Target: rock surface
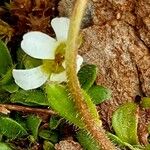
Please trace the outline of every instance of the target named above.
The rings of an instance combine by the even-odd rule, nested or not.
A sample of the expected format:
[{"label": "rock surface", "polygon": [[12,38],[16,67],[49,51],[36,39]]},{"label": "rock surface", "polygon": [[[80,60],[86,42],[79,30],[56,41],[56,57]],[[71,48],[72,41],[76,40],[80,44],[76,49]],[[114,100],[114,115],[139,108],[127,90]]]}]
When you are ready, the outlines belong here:
[{"label": "rock surface", "polygon": [[97,83],[105,86],[109,88],[113,91],[112,100],[111,100],[100,105],[99,110],[102,117],[106,126],[111,126],[111,118],[112,114],[116,108],[120,105],[129,101],[134,101],[136,95],[142,95],[150,96],[150,55],[149,50],[144,44],[136,35],[133,28],[126,22],[122,21],[113,20],[107,24],[100,26],[94,25],[91,27],[84,29],[83,32],[85,43],[90,43],[89,45],[84,43],[80,50],[86,61],[97,65],[99,69],[99,74],[97,79]]},{"label": "rock surface", "polygon": [[148,135],[149,131],[148,133],[148,128],[147,128],[150,122],[150,109],[148,109],[140,108],[139,113],[139,119],[140,117],[139,121],[138,132],[139,130],[138,135],[139,139],[141,143],[145,145],[149,144],[148,138],[149,134]]},{"label": "rock surface", "polygon": [[[58,7],[59,15],[61,16],[65,16],[69,17],[71,15],[72,9],[72,8],[74,5],[75,0],[61,0],[59,3]],[[85,12],[84,16],[82,20],[82,26],[81,24],[82,29],[84,27],[86,27],[90,25],[92,21],[93,11],[93,7],[92,3],[93,4],[91,0],[89,0],[87,6],[87,8]]]},{"label": "rock surface", "polygon": [[83,150],[80,145],[79,143],[75,142],[72,140],[64,140],[62,141],[61,141],[57,144],[55,145],[55,149],[58,150]]}]

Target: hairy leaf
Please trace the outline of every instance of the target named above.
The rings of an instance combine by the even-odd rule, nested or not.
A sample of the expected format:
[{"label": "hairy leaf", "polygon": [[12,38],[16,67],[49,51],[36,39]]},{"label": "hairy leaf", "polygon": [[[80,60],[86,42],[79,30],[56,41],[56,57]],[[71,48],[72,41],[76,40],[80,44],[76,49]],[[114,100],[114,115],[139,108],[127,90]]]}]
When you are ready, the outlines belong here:
[{"label": "hairy leaf", "polygon": [[0,134],[1,134],[7,137],[8,138],[12,139],[19,138],[25,135],[27,135],[27,131],[23,128],[21,124],[18,123],[12,119],[7,117],[0,117]]},{"label": "hairy leaf", "polygon": [[25,105],[34,106],[39,105],[48,106],[48,101],[45,95],[42,91],[38,90],[24,91],[26,90],[21,90],[17,91],[18,92],[12,94],[10,100],[12,103],[20,103]]},{"label": "hairy leaf", "polygon": [[150,135],[150,124],[148,124],[148,132]]},{"label": "hairy leaf", "polygon": [[144,150],[150,150],[150,144],[148,144],[145,148]]},{"label": "hairy leaf", "polygon": [[81,130],[79,130],[76,135],[77,138],[79,142],[85,150],[100,150],[100,149],[97,143],[95,142],[97,141],[93,141],[95,140],[85,131]]},{"label": "hairy leaf", "polygon": [[75,110],[74,103],[70,97],[69,99],[69,94],[67,90],[64,86],[55,84],[49,84],[51,85],[47,85],[46,89],[49,103],[50,107],[56,111],[61,116],[68,120],[70,122],[81,128],[84,128],[85,125],[84,124],[82,121],[80,116],[76,109]]},{"label": "hairy leaf", "polygon": [[4,75],[7,71],[9,67],[13,66],[12,65],[12,62],[10,54],[8,49],[7,48],[6,44],[1,40],[0,41],[0,76]]},{"label": "hairy leaf", "polygon": [[113,115],[112,120],[112,124],[113,128],[116,133],[117,136],[124,142],[128,143],[132,145],[138,145],[139,142],[138,141],[137,131],[138,119],[137,113],[138,109],[137,105],[133,103],[127,103],[123,105],[116,110]]},{"label": "hairy leaf", "polygon": [[0,150],[12,150],[9,146],[8,144],[0,142]]},{"label": "hairy leaf", "polygon": [[[84,123],[81,118],[80,113],[75,107],[75,105],[73,101],[69,96],[69,92],[67,90],[65,86],[54,84],[49,84],[51,85],[47,85],[46,91],[47,91],[48,98],[50,106],[63,117],[70,122],[77,126],[81,128],[83,128],[85,127]],[[98,123],[96,124],[101,124],[100,119],[99,121],[99,116],[95,106],[91,100],[88,94],[84,91],[82,91],[85,98],[85,101],[93,118]]]},{"label": "hairy leaf", "polygon": [[14,93],[14,92],[18,91],[19,87],[16,85],[12,76],[12,71],[14,67],[13,65],[10,69],[9,67],[5,75],[4,74],[0,80],[0,84],[2,89],[10,93]]},{"label": "hairy leaf", "polygon": [[9,67],[5,75],[4,74],[0,80],[0,85],[5,85],[10,83],[11,81],[12,83],[12,71],[14,67],[11,67],[10,69]]},{"label": "hairy leaf", "polygon": [[33,68],[41,65],[42,63],[43,62],[39,59],[36,59],[27,55],[26,56],[24,59],[24,63],[23,61],[25,68],[30,69],[28,68]]},{"label": "hairy leaf", "polygon": [[55,150],[54,145],[49,141],[44,141],[43,148],[43,150]]},{"label": "hairy leaf", "polygon": [[62,121],[64,119],[59,117],[59,116],[51,116],[49,124],[50,129],[56,129]]},{"label": "hairy leaf", "polygon": [[89,109],[89,111],[93,118],[97,123],[97,124],[101,124],[101,122],[99,118],[99,114],[98,113],[96,107],[92,101],[89,95],[84,91],[82,91],[85,98],[85,101]]},{"label": "hairy leaf", "polygon": [[144,97],[143,99],[142,97],[141,106],[145,108],[150,108],[150,98],[148,97]]},{"label": "hairy leaf", "polygon": [[99,104],[106,100],[110,99],[111,97],[111,91],[108,89],[102,86],[97,85],[93,85],[88,91],[87,93],[88,93],[92,100],[94,104]]},{"label": "hairy leaf", "polygon": [[17,85],[13,83],[12,84],[4,85],[3,84],[2,89],[10,93],[12,93],[17,92],[19,88],[18,85]]},{"label": "hairy leaf", "polygon": [[78,73],[78,76],[81,86],[84,90],[88,90],[93,84],[96,78],[97,71],[97,67],[95,65],[91,65],[87,64],[88,65],[84,65],[80,70]]},{"label": "hairy leaf", "polygon": [[39,136],[44,139],[47,140],[51,141],[53,143],[57,143],[58,141],[58,133],[56,131],[48,130],[42,130],[39,132]]},{"label": "hairy leaf", "polygon": [[17,66],[20,68],[26,68],[27,69],[36,67],[42,64],[42,60],[40,59],[38,59],[31,57],[24,52],[20,47],[17,52],[17,56],[18,64]]},{"label": "hairy leaf", "polygon": [[35,140],[37,140],[38,132],[39,127],[42,121],[42,119],[37,116],[33,115],[31,115],[27,117],[27,126],[28,128],[31,132]]},{"label": "hairy leaf", "polygon": [[114,144],[118,145],[120,148],[125,149],[126,147],[130,149],[131,150],[143,150],[144,148],[142,146],[138,145],[134,145],[134,146],[128,143],[124,142],[115,135],[111,133],[107,133],[108,136],[113,143],[114,141]]}]

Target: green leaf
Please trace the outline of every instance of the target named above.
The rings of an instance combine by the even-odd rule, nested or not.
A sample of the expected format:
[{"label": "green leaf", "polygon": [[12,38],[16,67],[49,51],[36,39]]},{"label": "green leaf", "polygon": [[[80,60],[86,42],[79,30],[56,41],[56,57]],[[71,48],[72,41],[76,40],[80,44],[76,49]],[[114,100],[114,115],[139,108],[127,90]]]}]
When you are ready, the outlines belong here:
[{"label": "green leaf", "polygon": [[148,97],[144,97],[144,99],[143,97],[140,105],[144,108],[150,108],[150,98]]},{"label": "green leaf", "polygon": [[[80,114],[75,107],[75,105],[73,101],[69,95],[69,93],[65,86],[54,84],[49,84],[51,85],[47,85],[46,90],[48,96],[48,100],[50,105],[55,111],[59,113],[59,115],[66,119],[67,120],[71,123],[72,123],[77,126],[84,129],[85,125],[81,118]],[[82,91],[85,97],[85,100],[88,106],[90,112],[95,120],[98,124],[102,124],[101,123],[99,119],[99,116],[95,106],[91,100],[88,94],[84,91]]]},{"label": "green leaf", "polygon": [[91,65],[87,64],[88,65],[84,65],[80,70],[78,73],[78,77],[82,88],[87,91],[92,86],[96,79],[97,71],[97,67],[95,65]]},{"label": "green leaf", "polygon": [[0,141],[2,141],[3,136],[4,135],[0,134]]},{"label": "green leaf", "polygon": [[111,91],[108,89],[102,86],[97,85],[93,85],[88,91],[87,93],[88,93],[92,100],[94,104],[99,104],[106,100],[110,99],[111,97]]},{"label": "green leaf", "polygon": [[0,84],[2,89],[10,93],[14,93],[14,92],[18,91],[19,87],[14,83],[14,80],[12,76],[12,71],[14,67],[14,66],[10,68],[9,67],[5,75],[4,74],[0,80]]},{"label": "green leaf", "polygon": [[13,115],[13,120],[14,120],[18,123],[26,130],[27,130],[26,121],[24,118],[25,117],[22,117],[21,113],[17,112],[16,111]]},{"label": "green leaf", "polygon": [[138,145],[139,142],[138,141],[137,131],[138,119],[137,113],[138,109],[137,105],[133,103],[127,103],[123,105],[116,110],[113,115],[112,120],[112,124],[113,128],[116,133],[117,136],[124,142],[128,143],[132,145]]},{"label": "green leaf", "polygon": [[10,54],[8,49],[7,48],[6,44],[1,40],[0,41],[0,76],[5,74],[7,72],[8,68],[12,66],[12,62]]},{"label": "green leaf", "polygon": [[69,94],[65,87],[61,85],[53,84],[49,84],[51,85],[47,85],[46,90],[47,94],[50,107],[56,111],[61,116],[68,120],[69,122],[73,123],[77,126],[81,128],[84,128],[85,125],[84,124],[82,120],[81,122],[81,118],[79,114],[75,108],[74,103],[70,97],[68,96]]},{"label": "green leaf", "polygon": [[148,144],[145,148],[144,150],[150,150],[150,144]]},{"label": "green leaf", "polygon": [[109,132],[107,132],[107,134],[111,141],[116,144],[121,148],[125,148],[125,143],[115,135]]},{"label": "green leaf", "polygon": [[79,142],[85,150],[100,150],[100,149],[97,143],[95,142],[97,141],[93,141],[95,140],[85,131],[81,130],[79,130],[76,135],[77,138]]},{"label": "green leaf", "polygon": [[17,85],[13,83],[12,84],[4,85],[3,84],[2,89],[10,93],[12,93],[17,92],[19,88],[18,85]]},{"label": "green leaf", "polygon": [[150,124],[148,124],[148,132],[150,135]]},{"label": "green leaf", "polygon": [[37,140],[38,132],[39,127],[42,121],[42,119],[37,116],[33,115],[31,115],[27,117],[27,126],[28,128],[31,132],[35,140]]},{"label": "green leaf", "polygon": [[54,145],[49,141],[44,141],[43,148],[43,150],[55,150]]},{"label": "green leaf", "polygon": [[111,141],[118,145],[120,148],[125,149],[123,148],[127,147],[131,150],[143,150],[143,147],[139,145],[138,147],[138,145],[136,146],[137,145],[133,146],[128,143],[124,142],[115,135],[111,133],[108,132],[107,134]]},{"label": "green leaf", "polygon": [[5,103],[10,102],[9,99],[9,93],[5,92],[4,90],[0,89],[0,103]]},{"label": "green leaf", "polygon": [[89,95],[84,91],[82,91],[85,98],[85,101],[88,107],[89,111],[93,118],[97,123],[97,124],[101,124],[101,122],[99,118],[100,118],[98,113],[96,107],[92,101]]},{"label": "green leaf", "polygon": [[38,90],[24,91],[26,90],[20,90],[15,93],[11,94],[10,102],[11,101],[13,103],[20,103],[25,105],[34,106],[40,105],[44,106],[48,106],[48,101],[46,97],[42,91]]},{"label": "green leaf", "polygon": [[10,69],[9,67],[5,75],[4,74],[0,80],[0,85],[4,85],[9,84],[12,80],[13,79],[12,76],[12,71],[14,67],[11,67]]},{"label": "green leaf", "polygon": [[27,69],[36,67],[42,64],[42,60],[33,58],[34,57],[31,57],[24,52],[20,47],[17,51],[17,55],[18,65],[17,64],[18,68],[27,68]]},{"label": "green leaf", "polygon": [[12,150],[9,146],[8,144],[0,142],[0,150]]},{"label": "green leaf", "polygon": [[42,62],[40,59],[36,59],[27,55],[24,57],[24,64],[25,68],[29,69],[32,68],[39,66],[43,63]]},{"label": "green leaf", "polygon": [[27,135],[27,131],[18,123],[10,118],[6,117],[0,117],[0,134],[4,135],[5,136],[10,139],[20,138],[21,137],[25,135]]},{"label": "green leaf", "polygon": [[50,129],[54,129],[53,130],[57,128],[62,121],[64,119],[59,117],[60,116],[53,116],[55,115],[51,116],[49,124]]},{"label": "green leaf", "polygon": [[48,130],[42,130],[39,132],[39,136],[44,139],[47,140],[51,141],[53,143],[57,143],[58,141],[58,137],[59,137],[57,132],[56,131]]}]

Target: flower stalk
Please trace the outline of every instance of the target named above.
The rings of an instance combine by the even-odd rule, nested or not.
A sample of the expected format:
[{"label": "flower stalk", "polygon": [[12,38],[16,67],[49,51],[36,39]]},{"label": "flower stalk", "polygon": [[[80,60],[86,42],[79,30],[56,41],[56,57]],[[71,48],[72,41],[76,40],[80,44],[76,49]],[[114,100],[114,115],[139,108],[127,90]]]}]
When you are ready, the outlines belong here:
[{"label": "flower stalk", "polygon": [[68,35],[68,39],[66,45],[66,52],[65,56],[66,64],[66,71],[67,77],[68,83],[67,81],[68,87],[68,88],[74,100],[76,106],[83,119],[83,120],[86,125],[86,129],[91,135],[98,144],[101,149],[106,150],[113,150],[117,149],[115,147],[110,141],[106,135],[105,132],[100,123],[100,121],[95,120],[95,119],[91,114],[89,109],[84,99],[85,99],[81,87],[79,83],[78,78],[76,74],[76,59],[78,46],[77,43],[78,36],[79,34],[80,26],[83,14],[88,0],[77,0],[75,4],[71,19],[70,24],[69,32]]}]

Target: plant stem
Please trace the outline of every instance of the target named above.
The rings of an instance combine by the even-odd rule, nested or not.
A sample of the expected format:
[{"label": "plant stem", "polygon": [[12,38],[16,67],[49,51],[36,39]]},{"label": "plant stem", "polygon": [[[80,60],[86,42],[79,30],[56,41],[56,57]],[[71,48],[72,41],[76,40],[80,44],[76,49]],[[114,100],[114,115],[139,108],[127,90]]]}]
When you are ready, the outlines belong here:
[{"label": "plant stem", "polygon": [[88,0],[77,0],[75,4],[71,19],[70,24],[69,32],[68,34],[68,38],[66,46],[66,53],[65,57],[66,63],[66,70],[68,81],[68,87],[71,94],[75,102],[75,104],[84,121],[86,125],[86,127],[85,127],[87,130],[97,142],[100,145],[98,146],[104,150],[115,150],[115,147],[110,141],[106,135],[104,130],[99,123],[99,121],[97,122],[92,116],[84,99],[84,96],[82,92],[81,87],[79,83],[78,78],[76,74],[76,67],[77,47],[77,42],[76,42],[78,38],[80,27],[81,22],[84,11]]},{"label": "plant stem", "polygon": [[56,113],[49,109],[43,109],[30,107],[17,105],[7,104],[0,104],[0,109],[1,107],[0,111],[1,109],[3,114],[3,109],[7,114],[7,110],[9,114],[9,110],[12,111],[17,111],[29,113],[43,114],[48,115],[55,115]]}]

